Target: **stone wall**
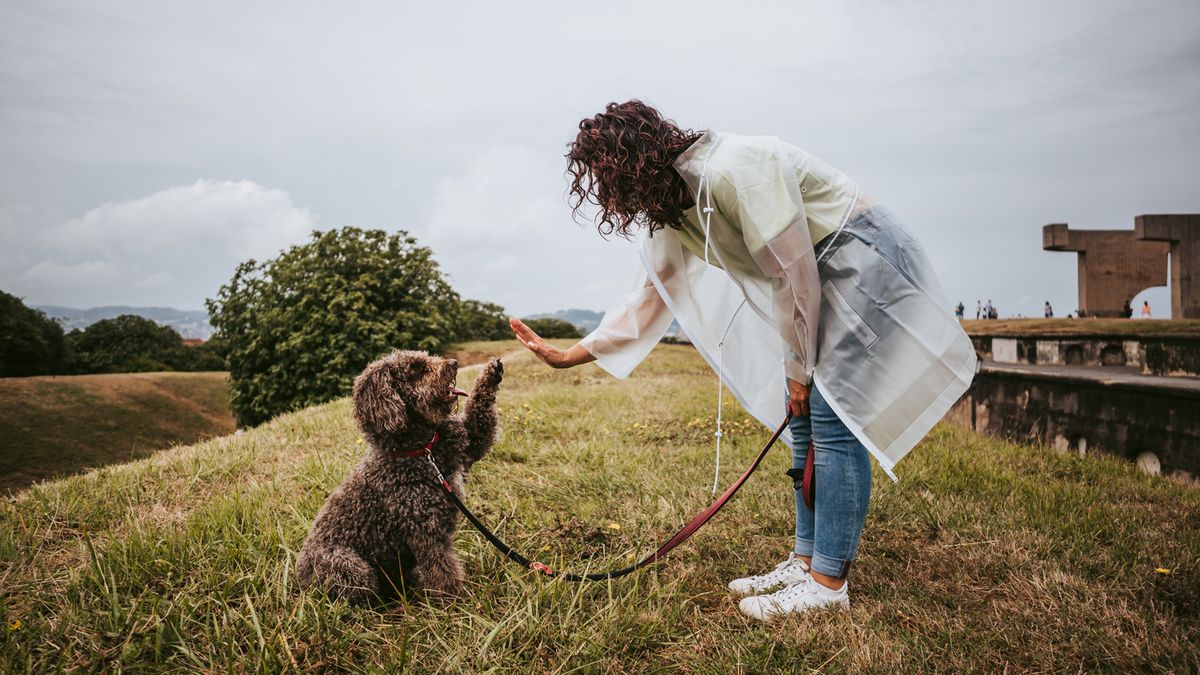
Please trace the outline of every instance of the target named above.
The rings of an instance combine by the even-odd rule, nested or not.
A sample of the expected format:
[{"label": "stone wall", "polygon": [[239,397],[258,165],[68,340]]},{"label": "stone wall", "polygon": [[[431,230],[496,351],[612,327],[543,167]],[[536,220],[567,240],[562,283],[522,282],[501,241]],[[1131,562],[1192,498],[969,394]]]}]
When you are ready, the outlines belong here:
[{"label": "stone wall", "polygon": [[1148,342],[1143,345],[1144,359],[1143,371],[1151,374],[1173,376],[1196,376],[1200,374],[1200,340],[1168,340],[1164,339]]},{"label": "stone wall", "polygon": [[1041,365],[1120,366],[1138,367],[1144,374],[1186,376],[1200,376],[1200,337],[1106,335],[1102,334],[1059,337],[1041,335],[1035,336],[994,336],[977,334],[970,336],[981,362],[993,361],[997,363],[1023,363]]},{"label": "stone wall", "polygon": [[971,388],[949,413],[946,419],[990,436],[1051,446],[1059,449],[1083,454],[1101,452],[1126,458],[1153,472],[1193,479],[1200,477],[1200,395],[1177,389],[1106,383],[1051,375],[997,372],[984,368],[976,377]]}]

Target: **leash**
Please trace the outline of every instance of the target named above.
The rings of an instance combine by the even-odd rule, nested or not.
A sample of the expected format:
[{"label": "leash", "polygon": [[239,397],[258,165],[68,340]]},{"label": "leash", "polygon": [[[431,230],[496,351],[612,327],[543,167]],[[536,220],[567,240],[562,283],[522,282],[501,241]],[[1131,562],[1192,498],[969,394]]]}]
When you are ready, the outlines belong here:
[{"label": "leash", "polygon": [[632,565],[620,569],[580,575],[569,572],[555,571],[545,564],[529,559],[510,547],[476,517],[455,493],[428,452],[425,453],[447,495],[456,507],[479,532],[499,551],[508,559],[526,568],[540,572],[548,577],[559,578],[569,581],[601,581],[625,576],[663,558],[672,550],[683,543],[712,518],[736,493],[756,469],[787,426],[791,418],[790,410],[780,427],[774,432],[743,475],[726,489],[724,493],[654,552]]}]

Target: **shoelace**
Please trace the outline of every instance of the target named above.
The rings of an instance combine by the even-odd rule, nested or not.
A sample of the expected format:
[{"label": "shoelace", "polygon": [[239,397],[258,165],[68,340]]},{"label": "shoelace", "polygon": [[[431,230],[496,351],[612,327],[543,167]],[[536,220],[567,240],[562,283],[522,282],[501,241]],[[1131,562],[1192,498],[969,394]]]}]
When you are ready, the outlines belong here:
[{"label": "shoelace", "polygon": [[774,581],[782,577],[784,572],[788,570],[793,566],[798,566],[801,562],[798,558],[792,557],[776,565],[773,571],[757,578],[763,581]]},{"label": "shoelace", "polygon": [[771,594],[772,601],[779,602],[789,600],[796,596],[803,594],[809,590],[809,585],[814,582],[807,576],[806,576],[799,581]]}]

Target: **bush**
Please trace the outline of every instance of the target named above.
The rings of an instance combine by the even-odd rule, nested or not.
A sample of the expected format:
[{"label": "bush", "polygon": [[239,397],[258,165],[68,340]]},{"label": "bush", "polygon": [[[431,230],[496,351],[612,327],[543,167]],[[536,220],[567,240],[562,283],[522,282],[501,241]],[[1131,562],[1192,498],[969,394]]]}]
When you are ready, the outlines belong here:
[{"label": "bush", "polygon": [[62,327],[40,311],[29,308],[16,296],[0,291],[0,377],[26,376],[61,373],[65,366],[68,349]]},{"label": "bush", "polygon": [[507,313],[500,305],[473,300],[467,300],[460,303],[458,329],[455,336],[455,341],[475,341],[500,340],[512,337],[512,332],[509,326]]},{"label": "bush", "polygon": [[348,393],[354,378],[368,362],[394,348],[440,350],[460,335],[462,315],[459,297],[445,280],[429,250],[403,231],[391,235],[383,231],[346,227],[339,230],[313,233],[310,242],[292,247],[268,262],[246,261],[239,266],[230,282],[205,304],[225,350],[231,377],[231,404],[240,425],[256,425],[280,413],[330,400]]},{"label": "bush", "polygon": [[167,359],[173,370],[193,372],[210,371],[223,371],[227,369],[224,357],[220,354],[218,345],[212,345],[207,342],[191,346],[181,345],[178,350]]},{"label": "bush", "polygon": [[541,337],[549,339],[556,338],[581,338],[582,336],[576,326],[564,320],[556,318],[538,318],[536,319],[523,319],[522,321]]},{"label": "bush", "polygon": [[115,318],[98,321],[83,330],[74,330],[66,336],[71,349],[70,372],[78,373],[144,372],[181,369],[177,366],[183,359],[181,353],[184,348],[181,337],[173,328],[158,325],[154,321],[135,315],[122,315]]}]

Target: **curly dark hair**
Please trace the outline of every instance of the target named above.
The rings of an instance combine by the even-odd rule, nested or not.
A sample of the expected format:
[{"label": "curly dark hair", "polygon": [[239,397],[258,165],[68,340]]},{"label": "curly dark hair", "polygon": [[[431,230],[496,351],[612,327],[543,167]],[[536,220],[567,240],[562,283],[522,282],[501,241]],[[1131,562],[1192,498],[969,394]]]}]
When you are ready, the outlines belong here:
[{"label": "curly dark hair", "polygon": [[691,191],[673,166],[675,159],[702,135],[698,132],[680,127],[660,114],[658,110],[636,99],[621,103],[609,103],[603,112],[579,122],[579,131],[566,156],[569,161],[566,173],[570,178],[569,200],[575,218],[585,203],[594,204],[600,208],[594,222],[602,237],[613,233],[629,239],[639,225],[646,225],[652,233],[664,227],[680,228],[685,209],[692,203]]}]

